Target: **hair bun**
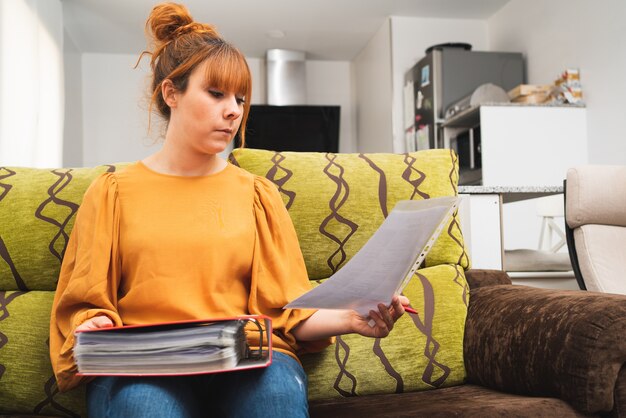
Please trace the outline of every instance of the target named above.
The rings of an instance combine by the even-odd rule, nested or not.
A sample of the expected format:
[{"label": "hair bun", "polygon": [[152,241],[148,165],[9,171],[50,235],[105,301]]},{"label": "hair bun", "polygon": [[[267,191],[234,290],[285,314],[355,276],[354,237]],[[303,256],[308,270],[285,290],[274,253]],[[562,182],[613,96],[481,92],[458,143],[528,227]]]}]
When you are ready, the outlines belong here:
[{"label": "hair bun", "polygon": [[152,10],[146,24],[146,30],[148,28],[157,42],[167,42],[175,38],[180,34],[189,32],[190,30],[183,31],[182,28],[191,27],[194,22],[187,8],[183,4],[169,3],[162,3],[155,6]]}]

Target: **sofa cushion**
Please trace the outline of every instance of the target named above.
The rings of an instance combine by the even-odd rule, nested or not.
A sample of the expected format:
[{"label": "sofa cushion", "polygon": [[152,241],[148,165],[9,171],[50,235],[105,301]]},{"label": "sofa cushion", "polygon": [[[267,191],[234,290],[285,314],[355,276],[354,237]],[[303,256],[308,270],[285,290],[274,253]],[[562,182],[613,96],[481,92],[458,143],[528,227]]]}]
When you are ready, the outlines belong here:
[{"label": "sofa cushion", "polygon": [[309,399],[316,400],[361,395],[408,392],[457,385],[464,382],[465,374],[462,346],[469,294],[462,267],[456,265],[441,265],[419,270],[404,291],[419,315],[407,314],[400,318],[389,336],[383,339],[367,338],[352,334],[337,337],[335,343],[319,353],[305,354],[300,357],[309,379]]},{"label": "sofa cushion", "polygon": [[92,168],[66,169],[44,169],[0,167],[0,223],[2,227],[0,234],[0,290],[55,290],[61,263],[78,207],[82,200],[82,196],[92,180],[105,171],[115,171],[116,167],[109,165]]},{"label": "sofa cushion", "polygon": [[85,416],[84,387],[65,393],[59,393],[50,363],[48,341],[49,343],[49,330],[50,312],[54,295],[53,291],[0,291],[0,414],[33,414],[67,416]]},{"label": "sofa cushion", "polygon": [[408,393],[401,395],[390,394],[357,398],[319,401],[310,403],[310,418],[332,418],[417,417],[440,418],[460,417],[467,418],[490,418],[494,417],[521,418],[535,417],[584,418],[598,417],[601,415],[588,415],[578,412],[563,400],[549,397],[530,397],[504,393],[478,386],[466,384],[466,385],[442,389],[435,391]]},{"label": "sofa cushion", "polygon": [[[250,149],[235,149],[230,156],[231,162],[255,174],[266,177],[277,185],[296,228],[310,278],[316,280],[329,277],[349,260],[364,244],[380,225],[398,200],[423,199],[457,194],[458,166],[456,156],[452,151],[440,149],[404,154],[345,154],[290,152],[279,152]],[[426,267],[441,264],[458,264],[465,268],[469,268],[469,258],[464,248],[463,239],[456,215],[446,227],[425,260]]]}]

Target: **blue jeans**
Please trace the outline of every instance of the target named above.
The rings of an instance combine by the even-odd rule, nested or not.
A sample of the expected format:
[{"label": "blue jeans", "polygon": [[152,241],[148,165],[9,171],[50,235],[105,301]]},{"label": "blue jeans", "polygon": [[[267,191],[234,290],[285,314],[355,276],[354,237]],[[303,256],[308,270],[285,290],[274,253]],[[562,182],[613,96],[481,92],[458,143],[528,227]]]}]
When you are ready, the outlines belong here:
[{"label": "blue jeans", "polygon": [[234,372],[191,376],[163,377],[98,377],[87,385],[87,405],[89,418],[138,417],[165,417],[169,418],[208,417],[308,417],[307,388],[307,378],[301,365],[288,355],[274,351],[272,364],[266,368]]}]

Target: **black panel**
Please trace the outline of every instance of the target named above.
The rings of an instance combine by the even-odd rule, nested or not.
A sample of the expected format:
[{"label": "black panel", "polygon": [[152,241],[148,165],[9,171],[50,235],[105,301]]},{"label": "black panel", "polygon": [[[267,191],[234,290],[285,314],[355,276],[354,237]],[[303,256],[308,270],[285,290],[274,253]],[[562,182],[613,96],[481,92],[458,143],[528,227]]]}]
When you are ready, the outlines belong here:
[{"label": "black panel", "polygon": [[[278,151],[323,152],[338,152],[339,146],[339,130],[340,106],[288,106],[252,105],[247,125],[245,146],[248,148],[263,149]],[[234,142],[236,147],[240,146],[239,135]]]}]

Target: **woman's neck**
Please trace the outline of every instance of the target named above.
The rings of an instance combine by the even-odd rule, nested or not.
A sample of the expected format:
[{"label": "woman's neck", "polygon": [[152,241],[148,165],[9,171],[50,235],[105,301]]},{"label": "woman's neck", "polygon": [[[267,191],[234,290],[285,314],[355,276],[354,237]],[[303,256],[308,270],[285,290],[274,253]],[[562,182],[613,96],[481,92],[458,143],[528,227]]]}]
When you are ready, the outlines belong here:
[{"label": "woman's neck", "polygon": [[166,140],[162,149],[159,151],[142,160],[142,163],[154,171],[166,174],[182,176],[202,176],[216,173],[224,169],[227,165],[226,161],[216,154],[202,154],[187,152],[176,147],[169,146]]}]

